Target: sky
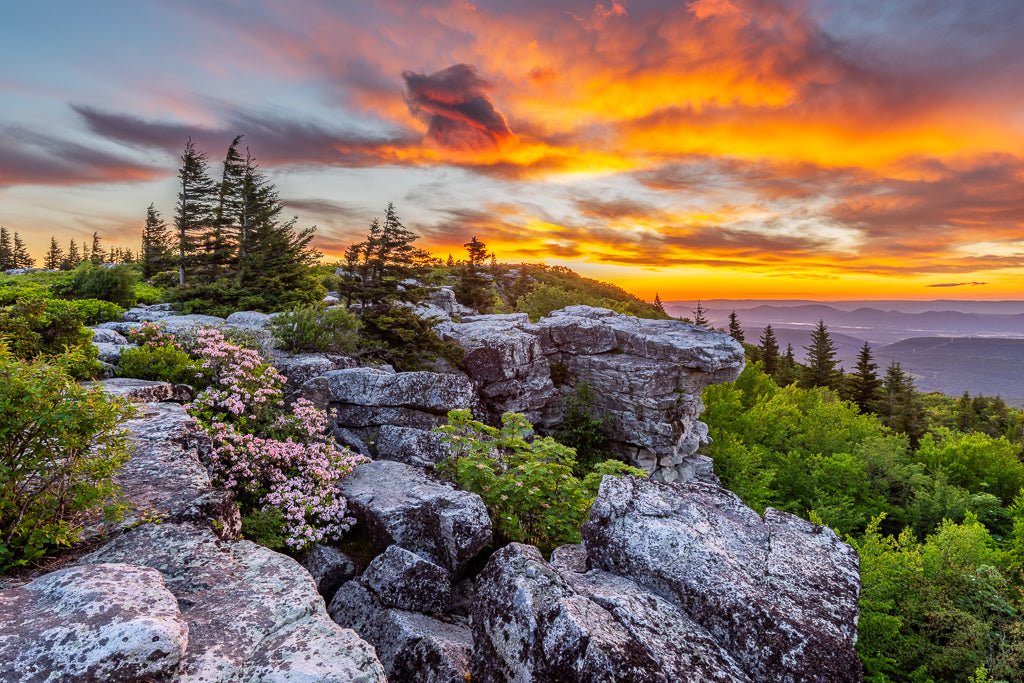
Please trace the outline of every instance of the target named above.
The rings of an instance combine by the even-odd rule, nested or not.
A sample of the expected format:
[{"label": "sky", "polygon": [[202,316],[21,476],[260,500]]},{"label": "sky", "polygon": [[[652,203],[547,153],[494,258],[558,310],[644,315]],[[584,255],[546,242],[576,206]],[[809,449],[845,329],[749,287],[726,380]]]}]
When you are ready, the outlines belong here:
[{"label": "sky", "polygon": [[209,154],[215,174],[231,138],[240,133],[301,225],[317,225],[317,245],[329,259],[340,255],[393,200],[405,224],[422,235],[421,245],[443,258],[476,234],[504,261],[559,263],[645,296],[663,298],[1024,299],[1024,17],[1019,0],[673,0],[359,1],[301,0],[40,2],[4,4],[0,33],[0,223],[21,234],[39,259],[54,235],[63,243],[99,232],[107,245],[136,246],[148,203],[173,217],[177,158],[190,135]]}]

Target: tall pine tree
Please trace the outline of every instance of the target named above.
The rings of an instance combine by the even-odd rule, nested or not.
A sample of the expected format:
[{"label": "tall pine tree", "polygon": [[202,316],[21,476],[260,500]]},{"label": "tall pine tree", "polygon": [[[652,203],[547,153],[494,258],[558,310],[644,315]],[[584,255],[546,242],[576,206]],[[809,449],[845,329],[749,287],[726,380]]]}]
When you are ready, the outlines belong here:
[{"label": "tall pine tree", "polygon": [[898,362],[892,361],[888,367],[883,382],[879,413],[884,424],[895,431],[908,435],[912,449],[916,449],[927,428],[926,414],[923,403],[916,391],[912,377],[904,371]]},{"label": "tall pine tree", "polygon": [[13,251],[10,234],[5,226],[0,225],[0,271],[14,268]]},{"label": "tall pine tree", "polygon": [[667,316],[667,312],[664,306],[663,300],[660,298],[660,294],[656,292],[654,299],[652,303],[653,307],[660,313]]},{"label": "tall pine tree", "polygon": [[844,397],[856,404],[862,413],[876,412],[882,384],[876,372],[878,367],[874,360],[870,345],[865,341],[858,354],[855,371],[846,378],[847,395]]},{"label": "tall pine tree", "polygon": [[227,150],[223,164],[221,180],[218,186],[218,196],[211,247],[211,260],[214,272],[219,274],[228,269],[236,267],[242,255],[243,233],[246,227],[246,182],[251,179],[250,175],[254,162],[247,149],[247,157],[243,158],[238,149],[243,136],[238,134],[232,141]]},{"label": "tall pine tree", "polygon": [[187,272],[200,265],[203,258],[203,250],[210,226],[214,219],[213,212],[216,195],[216,188],[209,175],[207,155],[198,149],[189,137],[180,159],[181,164],[178,173],[179,189],[174,224],[177,241],[177,261],[179,276],[179,285],[183,287],[186,283]]},{"label": "tall pine tree", "polygon": [[764,329],[759,340],[759,354],[764,372],[770,376],[777,379],[777,374],[779,369],[780,359],[778,342],[772,326],[769,323]]},{"label": "tall pine tree", "polygon": [[94,232],[92,238],[91,246],[88,258],[94,265],[99,265],[107,261],[107,256],[104,251],[101,244],[101,239],[98,234],[98,232]]},{"label": "tall pine tree", "polygon": [[706,316],[706,312],[703,308],[700,300],[698,300],[695,308],[693,311],[694,317],[693,324],[702,327],[709,328],[710,326],[709,322]]},{"label": "tall pine tree", "polygon": [[13,245],[11,255],[11,260],[13,264],[12,268],[31,268],[35,266],[35,261],[29,253],[25,244],[22,240],[19,234],[15,231],[13,241]]},{"label": "tall pine tree", "polygon": [[147,208],[147,212],[142,234],[140,256],[143,272],[143,277],[149,278],[157,273],[167,270],[173,265],[171,251],[171,236],[167,225],[152,203]]},{"label": "tall pine tree", "polygon": [[51,242],[44,261],[44,268],[51,270],[59,270],[64,262],[65,256],[55,237],[51,237]]},{"label": "tall pine tree", "polygon": [[62,270],[74,270],[82,261],[82,257],[78,247],[78,243],[75,239],[71,239],[69,245],[68,251],[66,256],[62,262],[60,268]]},{"label": "tall pine tree", "polygon": [[728,319],[729,320],[728,327],[728,334],[742,344],[745,340],[744,333],[735,310],[730,312]]},{"label": "tall pine tree", "polygon": [[806,366],[801,374],[801,385],[807,388],[818,387],[837,388],[841,379],[841,374],[838,370],[836,358],[837,353],[835,345],[823,320],[820,320],[812,334],[810,345],[804,348],[807,352]]},{"label": "tall pine tree", "polygon": [[491,281],[486,272],[486,263],[490,255],[485,244],[474,235],[471,240],[462,246],[466,248],[468,257],[466,262],[459,266],[459,277],[454,289],[457,300],[462,304],[470,307],[482,313],[488,313],[494,302],[494,293],[490,286]]}]

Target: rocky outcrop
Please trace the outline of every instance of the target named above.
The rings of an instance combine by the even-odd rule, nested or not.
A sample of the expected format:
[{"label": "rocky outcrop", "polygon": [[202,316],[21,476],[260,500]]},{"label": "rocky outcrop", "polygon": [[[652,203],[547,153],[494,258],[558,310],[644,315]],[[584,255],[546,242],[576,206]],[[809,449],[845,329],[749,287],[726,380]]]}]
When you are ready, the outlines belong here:
[{"label": "rocky outcrop", "polygon": [[393,544],[431,560],[456,576],[491,540],[491,521],[479,495],[456,489],[449,484],[432,479],[421,469],[396,462],[379,460],[358,466],[339,486],[360,526],[359,532],[369,535],[371,544],[380,553]]},{"label": "rocky outcrop", "polygon": [[592,389],[595,413],[601,416],[616,453],[648,471],[656,479],[671,481],[693,477],[709,479],[707,464],[694,456],[707,437],[707,427],[697,419],[702,411],[701,392],[708,384],[734,380],[744,366],[743,347],[729,336],[675,320],[640,319],[589,306],[569,306],[531,325],[524,315],[476,316],[459,323],[446,323],[439,328],[446,337],[460,344],[466,352],[466,371],[479,390],[482,405],[491,419],[505,411],[524,412],[543,432],[559,425],[564,394],[583,382]]},{"label": "rocky outcrop", "polygon": [[445,609],[451,597],[451,576],[447,570],[420,556],[397,545],[392,545],[370,562],[361,578],[362,584],[371,590],[378,602],[386,606],[427,613],[438,613]]},{"label": "rocky outcrop", "polygon": [[307,553],[302,562],[303,566],[311,575],[316,585],[318,591],[328,603],[340,586],[355,576],[357,568],[353,559],[338,549],[328,545],[316,544]]},{"label": "rocky outcrop", "polygon": [[[386,606],[377,601],[371,592],[358,581],[350,581],[341,588],[332,600],[329,611],[336,623],[354,630],[373,645],[391,683],[464,683],[471,679],[470,656],[473,644],[471,631],[466,624],[447,618],[441,619],[412,611]],[[474,673],[471,680],[478,680]]]},{"label": "rocky outcrop", "polygon": [[631,477],[605,478],[582,533],[590,565],[627,578],[649,591],[677,605],[709,633],[753,681],[860,681],[860,663],[855,650],[860,567],[855,551],[828,529],[769,508],[763,517],[743,505],[737,496],[717,486],[697,482],[669,485]]},{"label": "rocky outcrop", "polygon": [[59,680],[140,682],[171,679],[185,653],[189,632],[174,596],[167,589],[160,573],[151,569],[124,564],[98,564],[90,566],[77,566],[55,571],[21,587],[0,591],[0,680],[28,683]]},{"label": "rocky outcrop", "polygon": [[102,388],[105,393],[133,401],[145,403],[160,402],[170,402],[187,403],[193,399],[193,389],[187,385],[131,378],[112,378],[94,384]]},{"label": "rocky outcrop", "polygon": [[[448,410],[475,406],[476,398],[473,385],[465,375],[433,372],[395,372],[385,368],[361,367],[328,372],[305,382],[301,394],[327,410],[340,440],[360,450],[363,443],[366,454],[378,458],[420,463],[442,458],[440,442],[429,430],[445,422]],[[422,443],[429,444],[433,456],[422,457],[409,451]]]},{"label": "rocky outcrop", "polygon": [[319,353],[288,353],[272,350],[267,359],[286,379],[284,391],[286,396],[297,395],[307,381],[334,370],[356,367],[356,361],[349,357],[337,354]]},{"label": "rocky outcrop", "polygon": [[191,524],[145,524],[128,532],[83,560],[88,563],[120,562],[146,566],[158,571],[181,607],[181,614],[188,624],[189,640],[178,670],[178,680],[198,682],[256,680],[299,681],[384,681],[384,673],[371,647],[352,632],[331,622],[310,575],[294,560],[248,541],[220,540],[211,529]]}]

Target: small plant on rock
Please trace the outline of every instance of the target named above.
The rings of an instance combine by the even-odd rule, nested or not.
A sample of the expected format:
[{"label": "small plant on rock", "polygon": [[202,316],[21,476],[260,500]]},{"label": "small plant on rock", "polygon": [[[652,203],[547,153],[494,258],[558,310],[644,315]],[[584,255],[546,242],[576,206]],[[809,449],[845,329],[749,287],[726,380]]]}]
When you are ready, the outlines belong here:
[{"label": "small plant on rock", "polygon": [[325,307],[320,305],[296,308],[273,319],[271,330],[283,350],[297,352],[304,351],[350,353],[356,350],[358,343],[359,320],[343,307]]},{"label": "small plant on rock", "polygon": [[461,487],[479,494],[488,508],[497,534],[506,542],[517,541],[537,545],[545,554],[561,544],[580,542],[580,528],[586,517],[603,475],[647,476],[644,472],[614,459],[599,463],[584,477],[575,476],[576,451],[548,437],[534,437],[532,426],[522,414],[507,413],[502,416],[502,427],[495,428],[474,420],[470,410],[453,410],[448,413],[448,424],[435,428],[450,451],[450,456],[438,466],[438,471],[448,476]]},{"label": "small plant on rock", "polygon": [[199,387],[206,386],[205,372],[201,365],[186,352],[173,335],[164,331],[154,323],[144,323],[142,327],[129,333],[129,336],[139,347],[124,350],[120,356],[117,369],[118,376],[183,384]]}]

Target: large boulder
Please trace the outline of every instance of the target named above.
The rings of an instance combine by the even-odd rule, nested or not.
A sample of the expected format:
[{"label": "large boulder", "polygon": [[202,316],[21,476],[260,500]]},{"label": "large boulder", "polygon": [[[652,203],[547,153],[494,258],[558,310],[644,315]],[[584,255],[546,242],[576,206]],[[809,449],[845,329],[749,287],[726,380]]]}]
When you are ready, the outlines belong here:
[{"label": "large boulder", "polygon": [[470,653],[473,646],[471,631],[467,625],[449,619],[443,620],[423,614],[382,605],[360,581],[349,581],[337,592],[329,607],[330,616],[340,625],[354,630],[363,638],[372,644],[392,683],[464,683],[470,679]]},{"label": "large boulder", "polygon": [[329,602],[337,590],[341,585],[355,576],[357,568],[353,559],[339,549],[323,544],[314,544],[306,554],[302,561],[303,565],[315,581],[319,593]]},{"label": "large boulder", "polygon": [[189,639],[189,631],[175,598],[166,588],[161,574],[153,569],[125,564],[99,564],[90,566],[74,566],[47,574],[21,587],[0,591],[0,680],[25,682],[44,681],[138,681],[169,680],[177,670]]},{"label": "large boulder", "polygon": [[478,495],[454,488],[449,484],[428,477],[423,470],[402,463],[379,460],[357,466],[351,474],[340,482],[339,489],[373,546],[380,552],[394,544],[427,558],[456,575],[491,541],[491,524],[486,508]]},{"label": "large boulder", "polygon": [[736,495],[715,485],[693,481],[680,484],[666,484],[633,477],[605,477],[582,533],[590,566],[632,579],[637,585],[677,605],[711,635],[753,681],[860,681],[862,673],[855,647],[859,586],[859,564],[856,552],[827,528],[769,508],[763,517],[745,506]]},{"label": "large boulder", "polygon": [[269,328],[273,319],[270,314],[254,311],[240,311],[229,314],[225,321],[225,325],[242,329],[259,330],[263,330]]},{"label": "large boulder", "polygon": [[658,675],[659,665],[650,655],[608,611],[573,590],[532,546],[513,543],[495,553],[477,580],[477,590],[473,608],[473,680],[484,683],[514,681],[647,682],[668,680]]},{"label": "large boulder", "polygon": [[744,365],[743,347],[728,335],[678,321],[641,319],[590,306],[569,306],[531,325],[524,314],[474,316],[438,327],[446,338],[461,344],[466,356],[466,372],[479,388],[482,406],[492,421],[505,411],[523,412],[543,432],[552,430],[560,424],[565,395],[582,383],[592,388],[594,413],[601,416],[613,450],[633,464],[644,468],[656,479],[671,481],[696,477],[710,480],[705,463],[692,460],[699,447],[707,442],[707,427],[697,419],[704,408],[699,397],[708,384],[736,379]]},{"label": "large boulder", "polygon": [[145,524],[126,533],[82,560],[86,563],[130,562],[157,569],[179,604],[190,635],[180,666],[181,680],[202,682],[259,681],[383,682],[385,674],[371,647],[352,632],[331,622],[310,575],[295,560],[248,541],[220,540],[210,529],[190,524]]},{"label": "large boulder", "polygon": [[383,605],[430,614],[441,612],[446,608],[451,597],[451,577],[448,571],[434,563],[397,545],[392,545],[371,561],[360,578],[361,583],[372,591],[376,599]]},{"label": "large boulder", "polygon": [[277,351],[271,351],[268,360],[286,379],[285,392],[286,396],[296,395],[307,381],[331,371],[341,369],[353,367],[356,362],[351,358],[343,355],[322,353],[288,353]]},{"label": "large boulder", "polygon": [[181,384],[132,378],[113,378],[89,384],[100,387],[105,393],[132,401],[145,403],[158,402],[171,402],[186,403],[191,401],[193,397],[193,391],[190,386]]}]

